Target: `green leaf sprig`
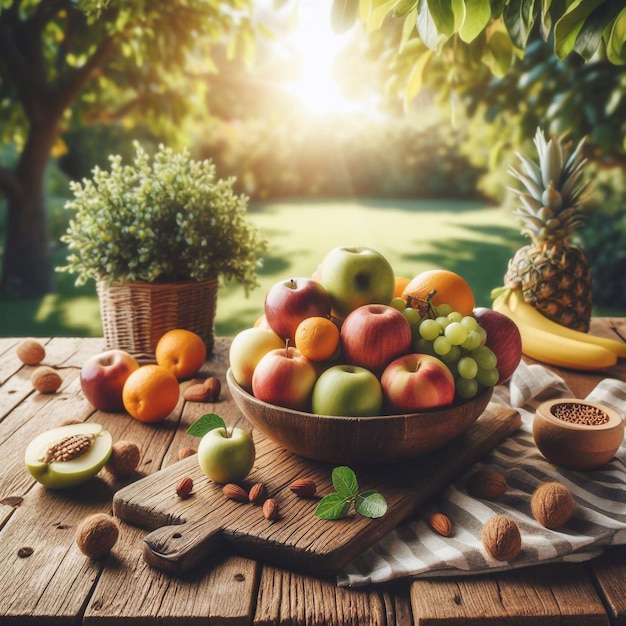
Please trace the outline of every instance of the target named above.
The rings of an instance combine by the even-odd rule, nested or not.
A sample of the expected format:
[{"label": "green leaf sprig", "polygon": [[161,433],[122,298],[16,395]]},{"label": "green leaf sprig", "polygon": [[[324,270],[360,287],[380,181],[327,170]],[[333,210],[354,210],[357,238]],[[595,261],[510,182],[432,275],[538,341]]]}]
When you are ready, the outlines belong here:
[{"label": "green leaf sprig", "polygon": [[200,417],[189,426],[185,433],[195,437],[202,437],[210,431],[216,428],[224,428],[228,432],[223,418],[213,413],[207,413]]},{"label": "green leaf sprig", "polygon": [[360,493],[357,478],[353,470],[346,466],[340,466],[333,469],[332,474],[332,484],[336,491],[326,495],[319,502],[315,512],[316,516],[323,519],[332,520],[340,519],[348,515],[352,507],[362,516],[372,518],[382,517],[387,512],[387,502],[381,494],[374,490],[367,490]]}]

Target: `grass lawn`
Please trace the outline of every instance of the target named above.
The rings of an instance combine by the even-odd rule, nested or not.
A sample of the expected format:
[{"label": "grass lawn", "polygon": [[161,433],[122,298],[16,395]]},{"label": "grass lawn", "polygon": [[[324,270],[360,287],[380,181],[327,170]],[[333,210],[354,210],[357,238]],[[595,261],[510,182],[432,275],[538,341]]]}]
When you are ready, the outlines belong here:
[{"label": "grass lawn", "polygon": [[[503,210],[475,202],[423,200],[304,201],[258,203],[250,206],[250,218],[269,242],[269,250],[259,274],[261,286],[246,297],[242,288],[235,285],[223,286],[219,292],[216,325],[216,335],[231,335],[253,324],[262,312],[265,293],[273,283],[284,278],[311,275],[328,250],[340,245],[361,245],[373,247],[388,258],[396,274],[411,277],[426,269],[441,267],[458,273],[468,281],[474,291],[478,305],[490,306],[490,289],[501,285],[507,262],[514,251],[525,242],[512,216]],[[73,275],[57,274],[58,293],[33,302],[0,301],[0,336],[100,336],[102,332],[98,302],[93,282],[79,289],[73,285]],[[54,259],[57,265],[64,264],[64,251],[59,251]]]}]

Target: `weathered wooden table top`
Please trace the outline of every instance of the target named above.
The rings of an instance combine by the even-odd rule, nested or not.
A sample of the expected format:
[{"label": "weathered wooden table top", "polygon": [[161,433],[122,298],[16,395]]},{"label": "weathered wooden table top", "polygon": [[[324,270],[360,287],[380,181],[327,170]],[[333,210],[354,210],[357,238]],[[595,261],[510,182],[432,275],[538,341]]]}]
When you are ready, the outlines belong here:
[{"label": "weathered wooden table top", "polygon": [[[142,540],[147,531],[121,522],[120,541],[104,561],[90,561],[77,550],[73,536],[78,523],[91,512],[111,512],[112,495],[119,486],[104,472],[81,488],[62,494],[47,490],[33,481],[22,463],[25,446],[35,435],[68,419],[88,419],[104,424],[116,440],[129,439],[142,443],[141,473],[149,474],[176,462],[179,448],[197,445],[197,440],[184,433],[188,425],[205,412],[216,411],[231,425],[243,420],[230,398],[225,383],[219,405],[180,402],[175,412],[161,425],[144,425],[125,415],[95,412],[82,395],[77,374],[88,357],[105,349],[103,339],[65,338],[41,339],[47,350],[45,362],[59,366],[64,385],[54,396],[34,393],[29,379],[33,368],[21,364],[14,350],[20,338],[0,338],[0,624],[201,624],[378,625],[383,626],[495,624],[626,624],[626,547],[617,547],[587,564],[544,565],[491,576],[409,580],[363,589],[338,588],[333,579],[314,578],[236,556],[223,557],[187,579],[176,578],[147,566],[142,557]],[[623,361],[615,369],[595,375],[558,370],[578,397],[583,397],[606,375],[626,380],[626,365]],[[215,351],[201,372],[225,379],[229,339],[217,338]],[[626,319],[594,319],[592,331],[615,337],[614,327],[626,337]]]}]

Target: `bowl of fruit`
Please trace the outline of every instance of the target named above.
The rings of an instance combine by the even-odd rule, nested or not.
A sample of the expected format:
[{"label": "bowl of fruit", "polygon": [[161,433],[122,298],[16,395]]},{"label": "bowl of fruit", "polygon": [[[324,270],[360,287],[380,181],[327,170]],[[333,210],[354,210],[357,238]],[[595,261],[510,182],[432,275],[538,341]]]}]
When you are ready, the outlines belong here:
[{"label": "bowl of fruit", "polygon": [[369,247],[342,247],[330,251],[311,278],[289,278],[275,283],[266,294],[263,313],[255,325],[236,334],[230,347],[227,383],[236,405],[249,422],[271,440],[294,454],[323,462],[365,464],[390,463],[414,458],[439,448],[465,432],[485,412],[495,385],[507,380],[521,359],[521,343],[515,340],[517,329],[507,317],[490,309],[476,309],[472,289],[462,277],[444,269],[423,272],[411,279],[399,279],[384,256]]}]

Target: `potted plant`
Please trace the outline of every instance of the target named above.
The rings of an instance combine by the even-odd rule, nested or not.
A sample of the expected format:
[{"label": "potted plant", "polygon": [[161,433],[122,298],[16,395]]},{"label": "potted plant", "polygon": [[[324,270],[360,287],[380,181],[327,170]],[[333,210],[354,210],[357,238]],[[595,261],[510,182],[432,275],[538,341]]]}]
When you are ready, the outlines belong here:
[{"label": "potted plant", "polygon": [[267,244],[247,219],[248,198],[233,192],[234,178],[218,179],[212,160],[193,161],[187,149],[178,153],[162,144],[152,157],[135,141],[136,153],[132,164],[123,164],[120,155],[110,155],[110,171],[94,167],[92,179],[69,183],[73,196],[65,205],[74,214],[61,240],[68,245],[67,265],[56,269],[77,274],[76,284],[80,285],[91,279],[96,281],[105,338],[108,346],[126,350],[133,354],[153,356],[157,340],[170,328],[186,328],[199,334],[204,340],[210,355],[214,342],[213,331],[218,286],[220,281],[237,281],[247,291],[258,286],[257,268]]}]

